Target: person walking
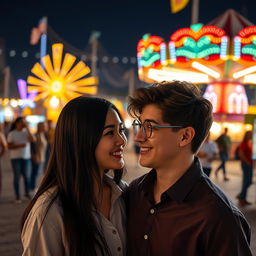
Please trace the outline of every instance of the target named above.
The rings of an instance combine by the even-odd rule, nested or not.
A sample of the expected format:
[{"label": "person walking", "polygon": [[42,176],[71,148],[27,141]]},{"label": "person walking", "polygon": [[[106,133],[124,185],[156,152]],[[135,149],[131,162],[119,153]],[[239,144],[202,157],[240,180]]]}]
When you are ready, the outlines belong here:
[{"label": "person walking", "polygon": [[30,180],[30,190],[34,195],[37,183],[37,178],[39,174],[42,170],[45,162],[46,153],[47,145],[47,141],[45,136],[46,128],[46,123],[44,122],[39,122],[37,125],[37,131],[35,135],[35,142],[31,144],[31,160],[32,164]]},{"label": "person walking", "polygon": [[8,146],[10,150],[10,155],[11,163],[13,171],[13,181],[15,194],[16,198],[15,202],[21,202],[20,193],[20,177],[22,176],[24,181],[25,193],[25,197],[30,200],[29,185],[29,174],[31,166],[31,160],[30,143],[35,141],[34,137],[31,133],[29,129],[28,125],[24,119],[24,117],[18,117],[13,123],[7,138]]},{"label": "person walking", "polygon": [[145,256],[167,256],[171,255],[208,256],[253,256],[250,247],[250,227],[243,215],[227,196],[204,174],[199,161],[196,155],[212,124],[212,104],[201,95],[199,89],[193,84],[180,81],[158,83],[146,88],[138,88],[129,99],[128,110],[131,116],[135,118],[133,124],[135,135],[135,140],[140,146],[140,165],[145,167],[152,168],[150,172],[133,181],[128,188],[124,196],[127,205],[128,249],[128,255]]},{"label": "person walking", "polygon": [[216,139],[216,142],[218,146],[221,163],[220,164],[215,171],[215,175],[217,179],[218,175],[218,171],[222,169],[223,173],[223,180],[225,181],[229,181],[229,178],[227,177],[226,166],[226,160],[227,162],[229,158],[229,154],[231,146],[231,140],[229,136],[227,135],[228,133],[228,128],[224,128],[224,132]]},{"label": "person walking", "polygon": [[210,141],[210,132],[206,137],[205,141],[203,142],[197,155],[199,158],[202,165],[203,170],[205,174],[206,174],[209,178],[211,173],[212,167],[212,163],[217,157],[218,153],[218,149],[216,144],[214,141]]},{"label": "person walking", "polygon": [[[126,256],[126,220],[125,207],[122,194],[127,185],[121,180],[124,166],[123,150],[127,141],[124,132],[124,123],[120,114],[116,107],[107,100],[89,97],[79,97],[68,102],[62,110],[57,122],[52,150],[48,165],[42,181],[34,197],[26,209],[22,219],[22,229],[21,238],[23,246],[23,256],[65,255],[116,256]],[[113,176],[109,175],[109,170],[113,170]]]},{"label": "person walking", "polygon": [[241,163],[241,168],[243,173],[243,177],[241,190],[237,197],[239,206],[244,206],[252,204],[246,200],[247,195],[247,191],[249,187],[252,183],[253,171],[252,148],[252,131],[247,131],[245,133],[242,141],[238,148],[238,152]]}]

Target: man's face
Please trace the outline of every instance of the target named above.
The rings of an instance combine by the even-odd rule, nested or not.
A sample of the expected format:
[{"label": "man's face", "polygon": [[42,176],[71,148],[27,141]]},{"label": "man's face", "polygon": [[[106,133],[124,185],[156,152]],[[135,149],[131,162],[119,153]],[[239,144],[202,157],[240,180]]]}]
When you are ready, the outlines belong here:
[{"label": "man's face", "polygon": [[[139,132],[135,137],[135,141],[139,144],[140,148],[140,164],[146,167],[158,169],[163,168],[168,168],[175,160],[180,151],[180,144],[179,144],[181,136],[180,130],[175,132],[170,128],[153,128],[151,137],[147,138],[144,136],[141,128]],[[151,104],[144,107],[140,116],[141,123],[144,123],[147,119],[151,124],[153,126],[162,126],[177,125],[163,122],[162,117],[162,111],[157,105]]]}]

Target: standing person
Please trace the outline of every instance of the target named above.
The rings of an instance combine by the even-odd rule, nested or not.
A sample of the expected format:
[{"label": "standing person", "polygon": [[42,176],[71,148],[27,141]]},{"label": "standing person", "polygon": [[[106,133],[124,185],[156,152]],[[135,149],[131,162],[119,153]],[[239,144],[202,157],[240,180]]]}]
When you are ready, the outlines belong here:
[{"label": "standing person", "polygon": [[[106,100],[98,98],[79,97],[70,101],[63,109],[58,120],[55,132],[55,137],[49,163],[43,179],[36,194],[25,211],[22,221],[22,240],[24,251],[22,256],[53,255],[126,255],[126,232],[125,228],[126,222],[124,203],[122,196],[122,192],[125,187],[121,179],[124,165],[123,150],[126,143],[126,138],[124,134],[124,123],[116,107]],[[107,173],[110,169],[114,170],[114,178],[110,177]]]},{"label": "standing person", "polygon": [[159,83],[147,88],[140,88],[135,91],[134,95],[130,97],[128,109],[130,114],[136,119],[133,123],[135,134],[135,140],[140,146],[140,164],[145,167],[154,168],[149,172],[131,183],[125,194],[128,210],[128,255],[167,256],[171,255],[208,256],[225,256],[229,255],[252,256],[249,245],[250,241],[250,228],[244,216],[219,188],[213,184],[203,172],[198,158],[195,156],[201,144],[208,133],[212,123],[212,106],[210,102],[201,96],[198,87],[189,83],[176,81]]},{"label": "standing person", "polygon": [[229,158],[229,154],[231,146],[231,140],[229,136],[227,135],[228,131],[228,128],[224,128],[224,133],[219,136],[216,141],[216,142],[218,146],[221,163],[215,171],[215,175],[217,178],[219,170],[222,169],[223,171],[223,180],[228,182],[229,178],[227,178],[226,169],[226,162]]},{"label": "standing person", "polygon": [[32,155],[31,159],[32,164],[30,180],[30,189],[33,193],[34,194],[37,182],[37,178],[39,173],[41,172],[45,162],[46,151],[47,145],[47,141],[45,136],[46,128],[46,123],[44,122],[39,122],[37,125],[37,131],[35,135],[35,141],[32,145],[31,149]]},{"label": "standing person", "polygon": [[52,120],[47,120],[47,125],[46,125],[47,127],[45,132],[45,136],[47,140],[47,145],[45,158],[44,169],[46,169],[50,156],[51,151],[54,139],[55,127],[54,129]]},{"label": "standing person", "polygon": [[217,157],[218,153],[218,149],[216,143],[213,141],[211,141],[209,140],[210,136],[210,132],[206,137],[205,141],[203,143],[200,148],[199,152],[197,155],[199,158],[204,172],[209,178],[211,173],[212,167],[212,163]]},{"label": "standing person", "polygon": [[3,130],[3,125],[4,124],[0,123],[0,195],[1,197],[2,187],[2,159],[4,154],[7,150],[7,143]]},{"label": "standing person", "polygon": [[239,157],[241,161],[241,167],[243,174],[243,178],[241,191],[237,197],[239,205],[242,206],[250,205],[251,203],[246,200],[247,192],[247,191],[249,187],[252,183],[253,171],[252,148],[252,131],[247,131],[244,135],[243,139],[240,145],[239,146]]},{"label": "standing person", "polygon": [[19,185],[20,177],[21,176],[23,177],[25,190],[25,197],[30,200],[29,187],[29,177],[31,156],[30,147],[30,143],[35,141],[34,137],[31,133],[26,122],[23,117],[18,117],[13,123],[7,138],[8,143],[8,147],[10,150],[10,154],[11,164],[13,169],[14,179],[13,181],[16,198],[16,202],[21,202]]}]

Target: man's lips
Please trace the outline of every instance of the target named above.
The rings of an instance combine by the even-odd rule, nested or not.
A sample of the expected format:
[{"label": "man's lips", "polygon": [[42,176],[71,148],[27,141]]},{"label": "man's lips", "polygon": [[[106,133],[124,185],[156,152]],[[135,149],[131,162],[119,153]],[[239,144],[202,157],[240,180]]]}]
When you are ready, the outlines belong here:
[{"label": "man's lips", "polygon": [[143,154],[141,155],[146,154],[152,149],[152,147],[148,147],[142,146],[144,147],[140,147],[140,154]]}]

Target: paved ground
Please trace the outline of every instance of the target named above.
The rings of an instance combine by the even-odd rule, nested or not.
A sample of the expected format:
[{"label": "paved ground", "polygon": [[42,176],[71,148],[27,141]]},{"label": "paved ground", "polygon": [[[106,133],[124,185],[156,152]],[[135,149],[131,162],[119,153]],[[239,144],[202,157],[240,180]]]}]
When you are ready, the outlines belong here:
[{"label": "paved ground", "polygon": [[[14,256],[21,255],[22,250],[20,240],[20,219],[27,204],[25,200],[20,204],[13,204],[12,174],[7,157],[4,162],[3,183],[3,191],[2,196],[0,199],[0,256]],[[213,182],[220,186],[231,199],[236,203],[235,197],[240,188],[241,178],[239,163],[235,161],[230,161],[227,167],[230,181],[224,183],[220,174],[219,180],[212,177]],[[245,208],[241,208],[252,228],[252,244],[251,246],[255,256],[256,254],[256,186],[255,184],[250,187],[248,200],[254,203],[253,205]],[[136,158],[133,153],[128,149],[126,156],[127,169],[129,170],[124,178],[128,182],[148,171],[147,169],[139,167],[137,164]],[[215,166],[218,164],[218,160],[213,165]],[[23,185],[21,182],[22,188],[23,190]]]}]

